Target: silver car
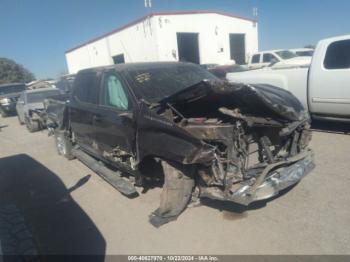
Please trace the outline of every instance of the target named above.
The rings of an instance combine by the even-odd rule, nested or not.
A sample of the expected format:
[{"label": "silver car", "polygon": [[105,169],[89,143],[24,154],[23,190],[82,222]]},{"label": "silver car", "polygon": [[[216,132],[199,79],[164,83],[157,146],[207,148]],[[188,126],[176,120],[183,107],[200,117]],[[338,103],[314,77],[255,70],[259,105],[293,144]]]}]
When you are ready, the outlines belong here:
[{"label": "silver car", "polygon": [[42,120],[41,115],[44,109],[44,99],[52,96],[59,95],[60,93],[59,89],[51,88],[40,88],[42,89],[29,90],[22,92],[18,100],[16,105],[16,109],[18,117],[20,124],[25,124],[30,132],[34,132],[39,130],[43,128],[44,124]]}]

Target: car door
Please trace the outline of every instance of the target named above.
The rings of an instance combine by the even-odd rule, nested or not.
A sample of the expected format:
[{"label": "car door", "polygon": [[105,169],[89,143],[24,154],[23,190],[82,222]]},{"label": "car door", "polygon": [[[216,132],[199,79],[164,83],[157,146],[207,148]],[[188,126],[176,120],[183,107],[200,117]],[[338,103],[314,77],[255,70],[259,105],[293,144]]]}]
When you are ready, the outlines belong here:
[{"label": "car door", "polygon": [[93,70],[84,71],[78,74],[73,91],[71,99],[69,102],[68,110],[71,128],[75,139],[80,147],[91,153],[96,154],[98,153],[96,141],[96,132],[94,124],[94,117],[98,109],[100,86],[100,73]]},{"label": "car door", "polygon": [[261,55],[259,54],[254,54],[251,58],[249,66],[249,69],[256,69],[260,67],[260,59]]},{"label": "car door", "polygon": [[99,110],[94,116],[94,122],[96,133],[96,141],[101,155],[109,155],[112,153],[119,156],[126,156],[134,153],[135,138],[136,131],[133,110],[134,105],[133,102],[133,98],[127,87],[126,83],[121,76],[114,70],[109,70],[104,72],[102,79]]},{"label": "car door", "polygon": [[275,63],[279,61],[279,60],[274,54],[270,53],[264,53],[262,59],[262,65],[263,67],[268,66],[272,63]]},{"label": "car door", "polygon": [[308,94],[310,110],[314,114],[349,117],[350,115],[350,88],[349,84],[350,80],[350,39],[340,38],[337,40],[325,40],[320,43],[315,52],[309,74],[309,94]]},{"label": "car door", "polygon": [[24,112],[25,98],[25,94],[26,93],[22,92],[18,99],[17,103],[16,104],[16,110],[19,118],[22,123],[24,123],[25,117]]}]

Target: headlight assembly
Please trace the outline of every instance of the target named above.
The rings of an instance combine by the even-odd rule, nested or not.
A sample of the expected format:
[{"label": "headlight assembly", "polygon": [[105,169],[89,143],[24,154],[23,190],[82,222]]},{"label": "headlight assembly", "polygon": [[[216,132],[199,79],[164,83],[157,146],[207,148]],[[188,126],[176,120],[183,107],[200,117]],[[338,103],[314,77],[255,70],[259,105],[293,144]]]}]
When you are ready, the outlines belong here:
[{"label": "headlight assembly", "polygon": [[3,104],[8,104],[12,101],[8,98],[2,98],[1,100],[0,98],[0,103]]}]

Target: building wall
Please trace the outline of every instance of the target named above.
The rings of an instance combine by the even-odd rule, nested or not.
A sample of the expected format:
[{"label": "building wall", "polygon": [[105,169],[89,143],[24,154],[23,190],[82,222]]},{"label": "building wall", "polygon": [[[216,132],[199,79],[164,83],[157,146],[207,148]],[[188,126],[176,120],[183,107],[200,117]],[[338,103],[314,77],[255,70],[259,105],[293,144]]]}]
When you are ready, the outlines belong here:
[{"label": "building wall", "polygon": [[[176,33],[178,32],[199,33],[200,64],[213,63],[224,64],[230,61],[230,46],[229,33],[240,33],[245,34],[246,51],[247,57],[248,55],[258,51],[258,36],[257,23],[254,24],[252,21],[244,20],[217,14],[200,14],[192,15],[191,14],[178,16],[172,15],[155,17],[152,19],[157,19],[161,26],[159,26],[158,43],[159,60],[164,61],[178,61],[178,54]],[[176,53],[176,57],[174,57],[174,53]]]},{"label": "building wall", "polygon": [[101,39],[83,46],[70,52],[66,53],[66,59],[69,73],[75,73],[82,69],[93,67],[109,65],[113,65],[113,56],[124,54],[125,62],[137,62],[158,61],[158,52],[156,42],[156,31],[153,24],[154,20],[151,18],[138,23],[114,34],[112,34]]},{"label": "building wall", "polygon": [[86,68],[113,64],[112,56],[124,54],[125,62],[175,61],[178,61],[178,54],[176,32],[191,32],[199,34],[200,64],[213,63],[224,64],[230,61],[229,33],[244,33],[246,36],[246,51],[247,55],[252,53],[258,51],[258,42],[257,23],[254,27],[254,22],[216,14],[182,14],[180,15],[165,15],[153,16],[135,24],[125,29],[66,53],[66,57],[69,73],[75,73],[80,70]]},{"label": "building wall", "polygon": [[[158,61],[158,54],[156,46],[156,35],[157,33],[154,24],[154,20],[151,18],[145,20],[126,29],[115,34],[111,35],[107,37],[109,44],[111,58],[112,57],[119,54],[124,54],[125,62],[137,62]],[[111,65],[113,62],[111,59]]]}]

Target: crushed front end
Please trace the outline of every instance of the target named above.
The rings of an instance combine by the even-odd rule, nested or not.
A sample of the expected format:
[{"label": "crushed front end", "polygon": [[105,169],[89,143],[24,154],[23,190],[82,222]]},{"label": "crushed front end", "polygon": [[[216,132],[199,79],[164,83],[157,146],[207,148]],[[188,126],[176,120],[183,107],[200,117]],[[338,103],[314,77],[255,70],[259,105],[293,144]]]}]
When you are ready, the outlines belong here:
[{"label": "crushed front end", "polygon": [[254,85],[232,84],[224,82],[208,82],[204,81],[192,87],[163,101],[163,106],[159,113],[202,142],[200,148],[182,160],[184,164],[194,164],[196,168],[196,183],[198,196],[231,201],[244,205],[248,205],[252,202],[269,198],[276,195],[282,190],[298,182],[314,168],[312,151],[307,147],[311,137],[309,116],[300,103],[292,94],[282,89],[266,85]]}]

